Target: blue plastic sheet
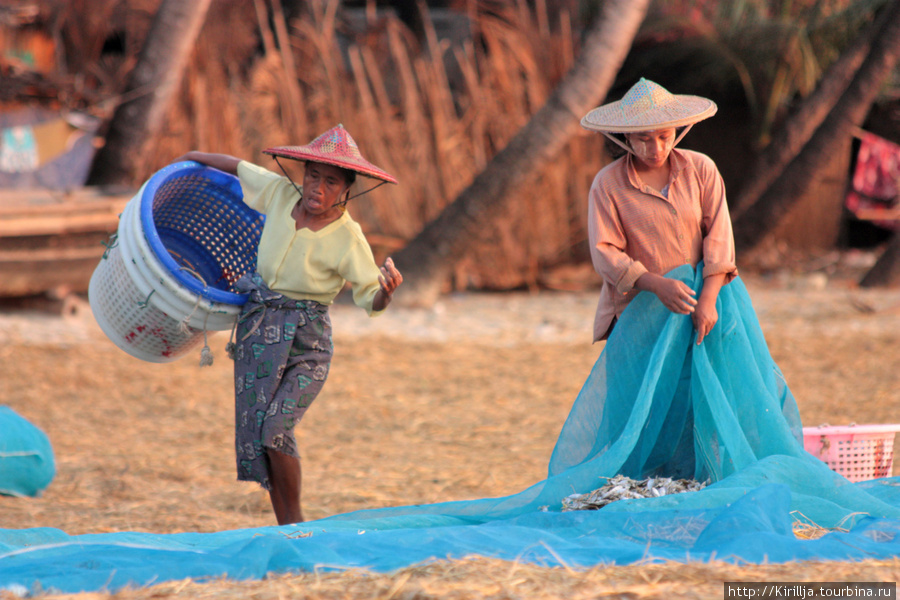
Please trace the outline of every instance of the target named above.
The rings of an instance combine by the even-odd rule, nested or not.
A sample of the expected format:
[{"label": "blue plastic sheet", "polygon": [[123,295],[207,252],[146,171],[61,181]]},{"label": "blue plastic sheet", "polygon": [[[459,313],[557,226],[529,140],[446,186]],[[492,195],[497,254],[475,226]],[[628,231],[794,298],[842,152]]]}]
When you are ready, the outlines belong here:
[{"label": "blue plastic sheet", "polygon": [[[547,479],[508,497],[359,511],[299,525],[199,534],[118,533],[70,536],[56,529],[0,530],[0,587],[40,588],[69,592],[111,590],[184,578],[263,578],[267,573],[353,567],[389,571],[430,560],[478,555],[552,566],[586,567],[602,564],[628,564],[646,560],[763,562],[882,559],[900,556],[900,477],[852,484],[802,449],[798,408],[777,366],[770,357],[746,290],[739,278],[723,288],[718,300],[719,323],[699,347],[688,316],[671,314],[650,294],[640,294],[624,313],[573,406],[550,461]],[[561,512],[562,499],[573,493],[588,493],[618,473],[638,478],[657,474],[709,479],[712,484],[700,491],[655,498],[617,501],[597,511]],[[796,517],[825,528],[842,528],[815,540],[797,539],[791,529]],[[670,273],[698,289],[703,282],[697,272],[685,267]]]},{"label": "blue plastic sheet", "polygon": [[0,494],[16,496],[37,496],[50,484],[56,473],[54,456],[51,444],[45,433],[7,406],[0,406]]}]

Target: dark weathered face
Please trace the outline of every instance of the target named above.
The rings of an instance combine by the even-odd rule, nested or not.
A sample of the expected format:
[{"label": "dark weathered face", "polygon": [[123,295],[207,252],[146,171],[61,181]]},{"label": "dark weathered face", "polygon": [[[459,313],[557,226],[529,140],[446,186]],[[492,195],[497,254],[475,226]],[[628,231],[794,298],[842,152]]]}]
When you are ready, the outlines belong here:
[{"label": "dark weathered face", "polygon": [[307,211],[313,214],[323,214],[334,208],[350,185],[346,174],[346,170],[335,166],[314,162],[307,162],[303,179],[303,202]]}]

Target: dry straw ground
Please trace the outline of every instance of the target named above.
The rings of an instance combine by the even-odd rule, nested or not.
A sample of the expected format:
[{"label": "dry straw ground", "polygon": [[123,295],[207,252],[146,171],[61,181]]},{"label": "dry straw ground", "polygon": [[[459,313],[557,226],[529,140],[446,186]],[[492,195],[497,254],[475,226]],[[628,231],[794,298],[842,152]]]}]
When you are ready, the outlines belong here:
[{"label": "dry straw ground", "polygon": [[[338,304],[333,310],[337,352],[328,384],[298,429],[303,454],[306,513],[309,519],[361,508],[511,494],[542,478],[549,454],[570,405],[601,348],[587,343],[595,292],[571,293],[449,295],[434,310],[394,310],[372,321],[354,307]],[[167,365],[152,365],[129,357],[106,341],[85,309],[65,319],[24,312],[0,312],[0,356],[6,375],[0,381],[0,400],[45,430],[54,444],[59,474],[41,499],[0,498],[0,523],[4,527],[57,527],[71,534],[133,530],[158,532],[209,531],[274,524],[265,494],[252,485],[235,482],[232,466],[230,364],[223,353],[224,333],[211,339],[217,359],[212,368],[198,368],[195,355]],[[261,582],[169,582],[146,589],[79,595],[78,600],[175,598],[722,598],[724,581],[833,580],[899,580],[900,560],[881,562],[735,566],[724,562],[606,567],[577,571],[479,559],[436,562],[381,576],[358,572],[279,575]],[[773,353],[797,396],[805,423],[898,422],[900,405],[900,292],[860,291],[834,279],[822,290],[818,278],[764,279],[745,277]]]}]

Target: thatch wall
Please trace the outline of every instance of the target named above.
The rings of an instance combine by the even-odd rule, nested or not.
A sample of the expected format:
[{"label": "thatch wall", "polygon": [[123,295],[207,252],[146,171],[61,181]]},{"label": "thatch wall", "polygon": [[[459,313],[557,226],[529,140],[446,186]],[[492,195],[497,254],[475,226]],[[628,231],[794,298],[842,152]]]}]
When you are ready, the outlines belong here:
[{"label": "thatch wall", "polygon": [[[466,2],[461,11],[441,9],[425,16],[424,36],[417,36],[390,11],[350,10],[331,0],[297,3],[294,14],[286,14],[278,3],[214,0],[195,50],[163,131],[144,149],[135,185],[189,149],[229,153],[275,168],[261,150],[272,145],[304,143],[338,123],[344,123],[369,159],[398,177],[401,185],[384,187],[352,202],[351,211],[370,237],[378,259],[402,246],[461,192],[538,108],[566,71],[578,47],[568,14],[550,10],[540,1],[534,9],[525,2]],[[598,135],[576,139],[558,160],[539,177],[526,196],[493,225],[493,233],[460,260],[453,286],[497,289],[562,285],[550,272],[556,267],[585,259],[585,200],[591,179],[606,159]],[[56,43],[58,69],[45,75],[43,97],[31,99],[51,103],[48,80],[56,86],[60,108],[82,109],[109,119],[149,27],[158,0],[103,1],[40,2],[42,18],[36,20]]]}]

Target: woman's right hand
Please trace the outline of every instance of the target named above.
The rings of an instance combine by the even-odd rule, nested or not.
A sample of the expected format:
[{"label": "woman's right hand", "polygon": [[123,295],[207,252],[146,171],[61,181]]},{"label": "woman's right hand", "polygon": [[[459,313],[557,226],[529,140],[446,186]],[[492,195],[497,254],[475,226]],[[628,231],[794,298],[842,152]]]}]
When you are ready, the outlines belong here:
[{"label": "woman's right hand", "polygon": [[644,273],[635,283],[636,288],[654,293],[668,310],[678,314],[692,314],[697,303],[695,290],[680,280],[672,279],[650,273]]}]

